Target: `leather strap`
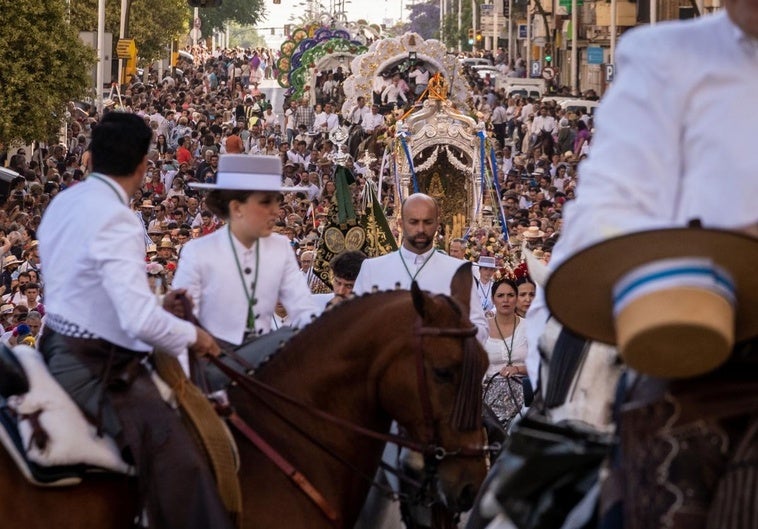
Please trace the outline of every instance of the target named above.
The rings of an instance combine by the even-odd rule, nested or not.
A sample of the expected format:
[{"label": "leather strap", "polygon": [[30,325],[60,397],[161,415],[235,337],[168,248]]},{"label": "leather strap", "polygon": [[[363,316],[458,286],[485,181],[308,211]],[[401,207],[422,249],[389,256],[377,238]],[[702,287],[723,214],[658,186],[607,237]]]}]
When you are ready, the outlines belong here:
[{"label": "leather strap", "polygon": [[233,410],[227,419],[272,462],[299,487],[304,494],[317,506],[328,520],[336,527],[341,527],[339,514],[337,512],[317,489],[313,486],[307,478],[301,473],[255,431],[240,417]]}]

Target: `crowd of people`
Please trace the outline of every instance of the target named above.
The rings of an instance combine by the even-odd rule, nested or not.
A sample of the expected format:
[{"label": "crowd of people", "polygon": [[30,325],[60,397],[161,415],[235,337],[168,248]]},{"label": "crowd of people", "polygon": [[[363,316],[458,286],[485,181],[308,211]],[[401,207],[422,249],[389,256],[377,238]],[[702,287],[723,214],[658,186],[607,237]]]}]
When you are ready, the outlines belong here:
[{"label": "crowd of people", "polygon": [[[396,105],[409,105],[425,90],[430,74],[422,64],[409,64],[406,70],[386,76],[370,104],[362,97],[346,119],[336,113],[337,103],[329,94],[337,91],[345,75],[340,72],[324,74],[322,81],[335,84],[319,87],[317,100],[287,101],[286,108],[275,109],[259,83],[274,62],[271,50],[229,50],[213,53],[194,48],[195,62],[183,61],[181,73],[160,78],[152,71],[147,82],[134,79],[117,100],[108,100],[103,113],[126,112],[139,116],[152,131],[144,180],[129,199],[129,206],[144,227],[146,270],[150,286],[158,296],[171,290],[181,250],[189,241],[212,234],[228,223],[197,186],[215,184],[221,158],[232,153],[276,157],[282,162],[282,183],[288,189],[276,211],[273,230],[286,236],[299,266],[314,294],[331,290],[313,274],[314,253],[330,212],[336,205],[336,188],[333,176],[336,149],[327,133],[341,123],[358,124],[366,135],[384,132],[393,126]],[[513,281],[532,286],[526,275],[518,279],[521,241],[526,241],[537,257],[547,262],[561,229],[563,204],[574,197],[577,164],[589,152],[591,117],[569,114],[552,104],[520,98],[507,99],[493,87],[482,93],[473,85],[469,104],[487,126],[496,157],[499,195],[487,194],[483,210],[489,221],[480,227],[472,226],[464,238],[453,240],[439,235],[435,248],[461,259],[482,263],[478,298],[490,317],[499,315],[493,282]],[[4,246],[2,310],[8,344],[33,341],[39,315],[44,316],[44,284],[36,248],[36,232],[46,207],[60,193],[80,183],[89,175],[91,131],[99,119],[93,109],[73,107],[66,143],[50,147],[22,148],[4,154],[8,166],[22,175],[12,182],[0,217]],[[380,169],[378,160],[367,168],[358,160],[346,162],[356,177],[353,194],[357,203],[367,180]],[[393,179],[384,178],[383,191],[385,211],[396,235],[401,231],[395,219]],[[535,140],[542,129],[549,132],[549,142]],[[502,206],[505,231],[495,220]],[[520,354],[507,361],[524,361]],[[504,421],[514,418],[512,409]]]},{"label": "crowd of people", "polygon": [[[702,102],[727,101],[736,86],[747,98],[755,82],[756,9],[736,0],[727,1],[727,14],[638,33],[619,47],[619,57],[631,73],[621,75],[603,116],[603,140],[593,142],[594,118],[565,111],[552,102],[508,96],[492,85],[472,83],[470,102],[477,119],[486,125],[496,167],[481,208],[488,222],[470,226],[463,237],[450,238],[440,233],[439,208],[431,197],[417,192],[395,208],[393,182],[387,182],[385,212],[403,238],[400,250],[372,260],[356,254],[334,260],[334,297],[316,302],[313,263],[329,213],[336,207],[335,148],[327,134],[346,118],[336,113],[339,83],[333,74],[322,75],[315,100],[288,101],[286,109],[275,109],[257,83],[274,61],[271,53],[225,50],[184,65],[183,74],[130,84],[100,117],[92,110],[73,108],[67,142],[47,148],[5,150],[4,162],[21,175],[10,184],[0,216],[1,302],[4,342],[34,344],[41,328],[49,329],[44,353],[48,359],[65,354],[65,345],[84,338],[90,346],[102,340],[142,353],[159,344],[178,356],[190,349],[204,355],[219,355],[219,345],[203,330],[159,308],[158,297],[189,294],[201,323],[233,346],[287,322],[303,325],[326,306],[377,287],[408,286],[412,280],[431,292],[449,292],[450,278],[464,260],[476,264],[470,316],[491,362],[484,381],[485,398],[505,426],[521,412],[538,363],[537,339],[548,316],[545,302],[523,265],[525,250],[548,265],[559,238],[554,264],[610,236],[663,226],[680,227],[697,217],[712,226],[755,233],[752,180],[744,177],[748,134],[737,135],[736,156],[721,157],[719,149],[704,149],[702,139],[712,132],[709,110],[694,114],[682,104],[685,93]],[[731,357],[724,369],[675,387],[659,377],[641,374],[638,401],[621,410],[623,461],[639,475],[614,469],[626,488],[626,520],[646,520],[638,526],[658,526],[665,517],[684,527],[687,520],[730,519],[730,513],[753,507],[755,490],[736,503],[729,497],[730,469],[754,467],[755,410],[733,392],[735,379],[751,387],[754,364],[754,341],[747,344],[749,355]],[[422,65],[380,79],[372,102],[361,98],[347,119],[369,134],[392,128],[395,108],[410,106],[429,81]],[[658,73],[675,67],[657,51],[664,45],[683,52],[684,27],[701,33],[696,52],[720,57],[710,75],[724,82],[707,83],[695,67],[669,87]],[[668,475],[665,486],[695,491],[670,505],[658,504],[657,471],[704,455],[710,477],[693,485],[687,476]],[[660,438],[672,439],[670,401],[688,411],[680,454],[670,458],[660,450]],[[703,385],[724,389],[723,411],[705,416],[690,397],[702,395]],[[726,160],[732,169],[724,174],[739,192],[727,200],[710,194],[708,182]],[[380,166],[347,161],[355,176],[353,196],[358,197]],[[179,466],[205,488],[212,481],[201,463],[183,461]],[[223,527],[221,508],[209,493],[208,524]],[[504,75],[519,75],[524,65],[494,56]],[[664,103],[652,106],[638,84],[658,88]],[[593,151],[583,170],[580,198],[576,196],[578,164]],[[122,146],[115,141],[122,126],[136,133]],[[92,229],[112,223],[124,228],[101,236]],[[564,230],[564,208],[576,198],[568,230]],[[224,318],[225,290],[236,314]],[[115,272],[102,285],[92,286],[103,270]],[[647,465],[639,454],[653,453],[661,460]],[[743,116],[732,103],[721,116]],[[632,142],[625,136],[626,125],[638,131]],[[644,481],[638,500],[628,494]],[[107,148],[122,157],[108,161]],[[714,498],[719,512],[707,514]],[[116,299],[122,289],[131,303]],[[74,263],[87,264],[79,276]],[[74,210],[74,223],[62,222]],[[173,324],[182,332],[163,332]],[[162,510],[177,499],[166,497]],[[278,263],[268,269],[261,259]],[[224,274],[210,272],[223,265]]]}]

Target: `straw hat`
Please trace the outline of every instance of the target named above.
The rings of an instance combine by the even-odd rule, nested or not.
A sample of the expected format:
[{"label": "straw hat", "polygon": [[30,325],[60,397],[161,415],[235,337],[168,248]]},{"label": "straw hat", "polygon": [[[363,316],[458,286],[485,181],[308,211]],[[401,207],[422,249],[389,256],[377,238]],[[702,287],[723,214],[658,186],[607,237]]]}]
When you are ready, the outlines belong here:
[{"label": "straw hat", "polygon": [[243,154],[226,154],[219,157],[217,177],[215,183],[189,183],[190,187],[202,189],[215,189],[249,191],[268,191],[291,192],[298,191],[297,187],[282,187],[282,167],[281,160],[274,156],[254,156]]},{"label": "straw hat", "polygon": [[629,367],[650,375],[671,378],[696,376],[714,369],[728,358],[734,342],[758,336],[758,278],[754,264],[758,258],[758,238],[731,231],[699,228],[671,228],[634,233],[607,240],[583,250],[557,268],[550,276],[545,291],[547,303],[555,318],[573,332],[601,342],[616,344]]},{"label": "straw hat", "polygon": [[16,264],[20,264],[23,262],[19,260],[12,254],[5,257],[2,262],[3,268]]},{"label": "straw hat", "polygon": [[522,237],[527,238],[541,238],[545,237],[545,233],[538,228],[540,227],[534,226],[530,226],[523,232]]},{"label": "straw hat", "polygon": [[4,315],[13,313],[14,308],[14,304],[9,303],[7,304],[0,305],[0,314]]},{"label": "straw hat", "polygon": [[143,200],[140,207],[142,208],[149,209],[153,209],[154,207],[154,205],[152,201],[150,200]]},{"label": "straw hat", "polygon": [[162,238],[158,247],[159,248],[168,248],[174,250],[175,250],[174,244],[173,243],[170,238]]}]

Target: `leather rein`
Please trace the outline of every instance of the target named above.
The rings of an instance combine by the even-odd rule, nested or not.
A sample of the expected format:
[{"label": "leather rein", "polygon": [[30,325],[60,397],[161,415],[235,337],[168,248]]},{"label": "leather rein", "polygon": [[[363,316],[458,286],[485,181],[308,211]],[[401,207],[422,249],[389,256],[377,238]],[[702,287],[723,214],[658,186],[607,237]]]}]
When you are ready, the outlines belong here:
[{"label": "leather rein", "polygon": [[[441,445],[434,420],[424,361],[423,340],[424,336],[458,338],[463,340],[474,339],[478,329],[474,326],[467,328],[441,328],[424,326],[419,316],[414,327],[416,376],[427,442],[418,442],[399,435],[379,432],[366,428],[314,407],[291,396],[276,388],[253,377],[256,369],[232,350],[226,348],[223,352],[241,366],[246,372],[239,372],[212,355],[205,357],[236,385],[249,394],[257,398],[273,413],[327,453],[354,471],[359,471],[355,466],[331,450],[288,418],[264,398],[260,398],[259,390],[272,395],[301,409],[316,417],[363,436],[423,453],[427,475],[424,483],[432,483],[438,463],[449,457],[484,457],[501,449],[500,444],[473,446],[462,446],[450,451]],[[238,416],[228,403],[217,403],[218,411],[294,482],[311,501],[318,506],[324,516],[335,525],[339,524],[339,514],[313,485],[273,447]],[[185,314],[190,316],[194,324],[198,324],[185,297]],[[372,476],[362,476],[376,486]],[[390,489],[385,491],[395,497],[395,492]]]},{"label": "leather rein", "polygon": [[314,407],[295,398],[280,390],[253,377],[255,368],[234,352],[225,349],[226,354],[247,371],[242,373],[230,367],[214,356],[206,358],[242,389],[256,396],[253,392],[258,389],[296,406],[317,417],[359,434],[363,436],[390,443],[419,452],[425,455],[431,455],[440,460],[450,456],[481,457],[501,447],[479,446],[466,446],[450,451],[439,445],[429,396],[426,371],[423,361],[422,336],[469,338],[476,337],[477,329],[473,326],[469,329],[424,327],[418,322],[414,330],[417,346],[415,352],[417,381],[428,442],[418,442],[399,435],[376,432]]}]

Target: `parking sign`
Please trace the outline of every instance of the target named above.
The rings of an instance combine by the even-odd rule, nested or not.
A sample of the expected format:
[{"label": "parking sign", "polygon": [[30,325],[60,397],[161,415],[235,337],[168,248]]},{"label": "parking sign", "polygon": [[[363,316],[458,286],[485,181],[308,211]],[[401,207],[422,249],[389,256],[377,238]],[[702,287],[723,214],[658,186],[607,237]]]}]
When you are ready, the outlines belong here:
[{"label": "parking sign", "polygon": [[614,79],[615,71],[615,65],[613,64],[606,64],[606,82],[608,83],[612,83]]},{"label": "parking sign", "polygon": [[540,61],[532,61],[531,66],[531,77],[537,77],[541,76],[542,70],[542,66]]}]

